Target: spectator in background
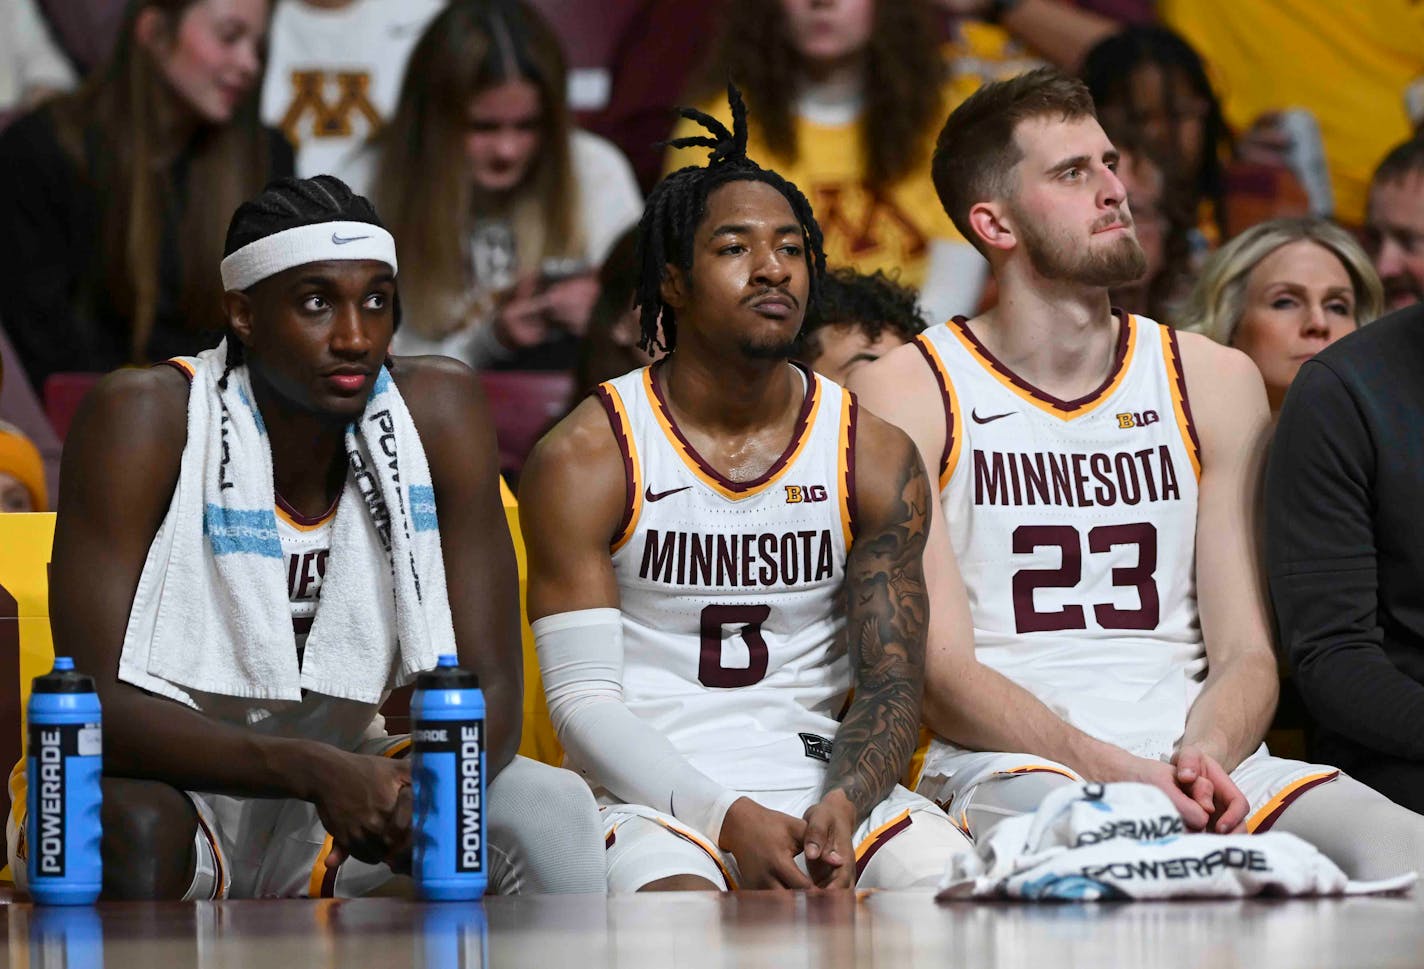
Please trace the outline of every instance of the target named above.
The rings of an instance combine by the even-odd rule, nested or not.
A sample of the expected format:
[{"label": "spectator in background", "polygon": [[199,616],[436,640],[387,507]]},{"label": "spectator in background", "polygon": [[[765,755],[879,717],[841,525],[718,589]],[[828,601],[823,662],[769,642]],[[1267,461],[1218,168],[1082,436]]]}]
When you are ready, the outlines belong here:
[{"label": "spectator in background", "polygon": [[[830,262],[865,272],[900,269],[904,282],[919,289],[926,315],[935,320],[974,310],[988,266],[956,231],[935,198],[928,171],[935,138],[952,104],[947,69],[941,57],[929,0],[731,0],[726,5],[722,31],[699,106],[725,124],[731,121],[722,93],[729,78],[742,88],[753,120],[747,154],[764,159],[805,192],[825,233],[825,249]],[[664,167],[672,171],[702,156],[671,151]],[[686,120],[674,130],[674,137],[700,134],[694,123]]]},{"label": "spectator in background", "polygon": [[1409,95],[1424,74],[1424,5],[1412,0],[1369,0],[1365,2],[1311,0],[1158,0],[1159,17],[1204,56],[1219,87],[1225,120],[1238,134],[1271,125],[1273,114],[1295,108],[1308,110],[1319,124],[1336,219],[1352,227],[1363,223],[1370,172],[1390,146],[1408,137],[1410,129]]},{"label": "spectator in background", "polygon": [[1228,237],[1225,201],[1224,160],[1230,155],[1231,139],[1201,58],[1184,40],[1159,26],[1122,30],[1099,43],[1088,52],[1081,72],[1106,130],[1133,132],[1148,149],[1173,160],[1197,218],[1214,241]]},{"label": "spectator in background", "polygon": [[643,203],[627,160],[608,141],[570,126],[566,101],[566,69],[556,36],[530,5],[514,0],[462,0],[433,19],[414,49],[395,114],[352,179],[354,190],[371,192],[387,218],[404,261],[420,268],[401,286],[405,317],[392,349],[399,354],[443,353],[477,368],[571,369],[599,286],[593,272],[618,236],[638,219]]},{"label": "spectator in background", "polygon": [[266,0],[134,0],[112,59],[75,94],[55,100],[9,126],[0,142],[0,317],[37,391],[51,371],[102,370],[194,352],[212,344],[223,322],[220,281],[212,268],[221,255],[228,215],[244,197],[255,194],[270,177],[291,173],[292,152],[279,133],[260,127],[252,90],[259,78],[267,12]]},{"label": "spectator in background", "polygon": [[0,420],[0,513],[44,512],[49,510],[47,498],[44,467],[40,454],[34,444],[17,428]]},{"label": "spectator in background", "polygon": [[599,295],[591,312],[585,338],[580,347],[574,390],[568,405],[569,412],[600,384],[646,365],[654,360],[654,355],[642,348],[641,322],[633,304],[640,271],[636,255],[637,226],[628,229],[614,245],[599,271]]},{"label": "spectator in background", "polygon": [[1261,370],[1273,414],[1279,413],[1287,391],[1304,363],[1325,347],[1378,316],[1383,304],[1383,289],[1364,251],[1347,232],[1326,220],[1296,217],[1263,223],[1244,232],[1211,256],[1192,294],[1182,325],[1245,352]]},{"label": "spectator in background", "polygon": [[1223,118],[1221,107],[1200,56],[1183,38],[1159,26],[1130,27],[1102,41],[1088,53],[1082,71],[1108,129],[1131,132],[1160,157],[1173,159],[1177,177],[1195,211],[1194,250],[1198,255],[1251,226],[1271,218],[1311,214],[1311,201],[1296,170],[1288,165],[1289,138],[1282,142],[1279,133],[1265,126],[1248,131],[1243,138],[1234,139]]},{"label": "spectator in background", "polygon": [[0,0],[0,116],[31,108],[53,95],[72,88],[76,83],[75,71],[56,45],[35,5],[35,0]]},{"label": "spectator in background", "polygon": [[264,123],[281,129],[296,151],[296,174],[303,178],[326,173],[346,179],[351,158],[371,135],[377,133],[394,110],[410,52],[428,23],[444,7],[444,0],[276,0],[269,35],[266,72],[261,93],[261,115]]},{"label": "spectator in background", "polygon": [[1378,166],[1371,181],[1366,229],[1366,239],[1377,271],[1384,286],[1387,309],[1398,309],[1424,300],[1424,138],[1416,137],[1395,147]]},{"label": "spectator in background", "polygon": [[1336,765],[1404,807],[1424,814],[1424,645],[1424,615],[1418,606],[1424,583],[1424,520],[1419,513],[1424,483],[1418,430],[1424,418],[1424,304],[1402,309],[1339,342],[1303,366],[1281,412],[1265,480],[1265,556],[1281,648],[1316,729],[1311,737],[1311,758]]},{"label": "spectator in background", "polygon": [[827,272],[821,281],[817,301],[808,314],[802,330],[796,357],[819,373],[842,385],[859,367],[912,340],[927,326],[916,304],[916,294],[879,270],[869,275],[843,268]]},{"label": "spectator in background", "polygon": [[1190,235],[1193,228],[1191,208],[1176,180],[1168,176],[1172,168],[1163,157],[1142,145],[1134,134],[1109,132],[1109,137],[1120,152],[1117,174],[1126,189],[1138,240],[1146,256],[1147,269],[1137,281],[1111,289],[1110,298],[1114,306],[1170,324],[1177,316],[1192,276]]}]

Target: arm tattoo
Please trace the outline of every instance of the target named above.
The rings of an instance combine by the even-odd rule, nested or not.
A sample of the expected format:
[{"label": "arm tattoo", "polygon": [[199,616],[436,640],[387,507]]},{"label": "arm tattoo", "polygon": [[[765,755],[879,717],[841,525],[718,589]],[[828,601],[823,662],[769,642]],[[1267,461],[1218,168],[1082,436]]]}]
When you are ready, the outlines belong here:
[{"label": "arm tattoo", "polygon": [[901,468],[894,507],[880,528],[857,538],[848,557],[846,578],[847,644],[854,677],[855,698],[837,733],[823,791],[841,788],[855,808],[859,822],[888,794],[904,772],[918,740],[924,679],[926,629],[928,601],[921,559],[929,527],[930,490],[920,463],[911,457]]}]

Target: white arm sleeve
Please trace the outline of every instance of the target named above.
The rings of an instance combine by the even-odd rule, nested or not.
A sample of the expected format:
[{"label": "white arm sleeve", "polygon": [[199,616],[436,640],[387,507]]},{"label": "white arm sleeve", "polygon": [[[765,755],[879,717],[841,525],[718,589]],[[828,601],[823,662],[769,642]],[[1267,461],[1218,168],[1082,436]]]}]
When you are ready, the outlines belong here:
[{"label": "white arm sleeve", "polygon": [[549,713],[558,739],[577,765],[592,773],[597,783],[625,801],[667,811],[717,843],[725,813],[740,794],[726,788],[693,767],[660,732],[633,713],[623,702],[622,681],[623,654],[621,613],[617,608],[599,608],[557,614],[539,619],[532,624]]}]

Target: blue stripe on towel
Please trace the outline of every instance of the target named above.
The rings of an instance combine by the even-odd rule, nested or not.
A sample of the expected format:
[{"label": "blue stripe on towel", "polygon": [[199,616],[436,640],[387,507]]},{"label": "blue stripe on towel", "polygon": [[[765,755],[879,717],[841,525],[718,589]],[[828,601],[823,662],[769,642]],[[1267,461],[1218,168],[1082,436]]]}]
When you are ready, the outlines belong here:
[{"label": "blue stripe on towel", "polygon": [[260,411],[251,400],[243,387],[239,384],[237,391],[239,398],[252,414],[256,426],[260,434],[266,435],[265,424]]},{"label": "blue stripe on towel", "polygon": [[384,393],[390,388],[391,380],[389,373],[385,366],[380,366],[372,393],[373,397]]},{"label": "blue stripe on towel", "polygon": [[204,512],[204,532],[210,542],[214,555],[239,554],[251,554],[269,558],[282,559],[282,552],[274,512],[233,509],[207,502]]},{"label": "blue stripe on towel", "polygon": [[409,489],[410,511],[412,522],[416,531],[432,531],[439,529],[433,486],[411,485]]}]

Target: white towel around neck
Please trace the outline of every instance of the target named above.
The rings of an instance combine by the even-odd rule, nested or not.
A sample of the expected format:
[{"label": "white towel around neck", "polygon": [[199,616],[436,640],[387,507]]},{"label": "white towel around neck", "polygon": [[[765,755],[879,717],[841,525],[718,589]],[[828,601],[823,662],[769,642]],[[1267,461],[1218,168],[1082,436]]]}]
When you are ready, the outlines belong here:
[{"label": "white towel around neck", "polygon": [[221,389],[226,343],[196,356],[172,361],[191,374],[185,443],[178,482],[165,517],[151,545],[135,595],[120,659],[119,679],[197,708],[194,692],[266,701],[301,701],[304,690],[369,704],[436,664],[438,655],[455,651],[432,481],[425,453],[403,398],[383,367],[362,416],[346,428],[345,447],[350,467],[332,530],[331,549],[319,604],[300,664],[288,602],[285,563],[276,525],[271,449],[245,365],[234,368]]}]

